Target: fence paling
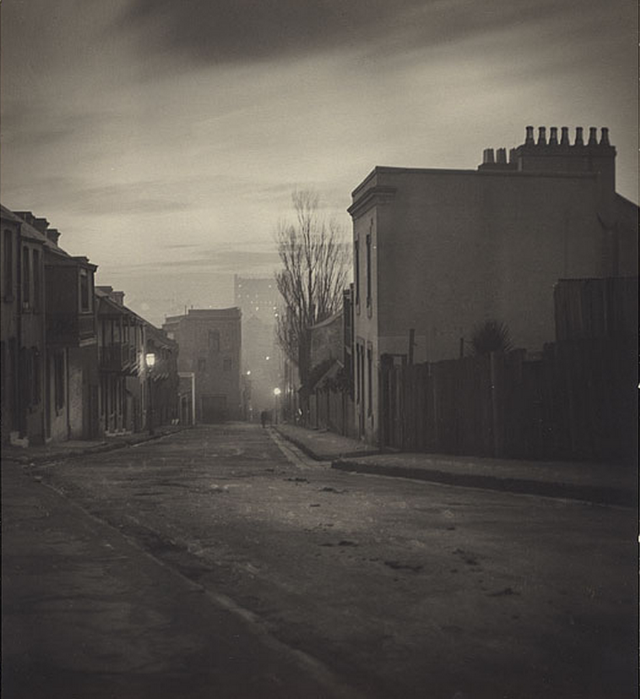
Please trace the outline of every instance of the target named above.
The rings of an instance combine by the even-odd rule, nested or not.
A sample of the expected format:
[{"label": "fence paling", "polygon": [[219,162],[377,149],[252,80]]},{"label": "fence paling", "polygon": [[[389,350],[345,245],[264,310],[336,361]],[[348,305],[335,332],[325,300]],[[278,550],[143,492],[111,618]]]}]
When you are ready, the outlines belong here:
[{"label": "fence paling", "polygon": [[381,370],[382,445],[407,450],[477,455],[508,456],[522,458],[628,458],[634,451],[636,428],[633,419],[637,412],[634,398],[637,381],[633,344],[600,339],[549,345],[541,360],[526,361],[523,350],[491,357],[477,357],[411,366],[384,365]]}]

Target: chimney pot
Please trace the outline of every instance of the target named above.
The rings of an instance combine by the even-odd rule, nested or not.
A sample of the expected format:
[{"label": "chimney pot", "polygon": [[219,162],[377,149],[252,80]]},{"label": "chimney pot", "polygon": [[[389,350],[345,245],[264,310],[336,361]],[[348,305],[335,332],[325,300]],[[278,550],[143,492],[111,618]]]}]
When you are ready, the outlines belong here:
[{"label": "chimney pot", "polygon": [[606,127],[602,127],[601,132],[601,136],[600,145],[606,146],[610,146],[609,137],[609,129]]},{"label": "chimney pot", "polygon": [[538,141],[538,145],[545,145],[547,144],[546,137],[546,127],[540,125],[539,130]]},{"label": "chimney pot", "polygon": [[532,126],[527,126],[526,129],[526,134],[525,145],[533,145],[534,143],[534,127]]},{"label": "chimney pot", "polygon": [[564,126],[562,127],[561,128],[561,140],[560,145],[567,146],[571,145],[570,144],[569,139],[568,127]]},{"label": "chimney pot", "polygon": [[504,148],[498,148],[496,154],[496,162],[500,164],[507,164],[506,149]]},{"label": "chimney pot", "polygon": [[554,145],[554,146],[558,145],[558,141],[557,134],[558,130],[557,127],[550,127],[549,145]]},{"label": "chimney pot", "polygon": [[494,153],[494,149],[492,148],[488,148],[484,150],[483,155],[483,164],[492,164],[495,162]]},{"label": "chimney pot", "polygon": [[589,130],[589,138],[588,145],[592,146],[597,145],[597,128],[595,127],[590,127]]},{"label": "chimney pot", "polygon": [[576,127],[576,132],[575,141],[574,145],[579,146],[580,146],[584,145],[583,136],[583,128],[581,127]]}]

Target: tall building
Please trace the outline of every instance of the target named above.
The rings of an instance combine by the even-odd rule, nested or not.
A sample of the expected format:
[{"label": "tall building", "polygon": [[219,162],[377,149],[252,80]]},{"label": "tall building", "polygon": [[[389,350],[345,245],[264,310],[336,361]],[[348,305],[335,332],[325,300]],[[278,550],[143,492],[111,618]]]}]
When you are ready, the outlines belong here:
[{"label": "tall building", "polygon": [[352,193],[354,257],[354,309],[356,422],[360,436],[376,443],[378,432],[378,373],[381,355],[433,362],[457,357],[479,323],[493,318],[507,325],[514,345],[536,351],[555,338],[553,286],[560,279],[637,276],[638,246],[638,207],[615,192],[615,148],[609,144],[608,130],[591,128],[586,143],[580,127],[571,143],[568,128],[540,127],[536,139],[533,127],[527,127],[525,143],[514,149],[485,150],[482,164],[476,170],[455,170],[376,167]]},{"label": "tall building", "polygon": [[274,278],[253,278],[234,275],[234,291],[235,303],[242,311],[243,357],[242,362],[244,379],[248,397],[248,413],[256,413],[266,409],[271,409],[274,403],[274,389],[279,387],[282,382],[282,366],[281,353],[276,340],[276,323],[282,301]]},{"label": "tall building", "polygon": [[195,386],[195,417],[197,422],[212,423],[240,419],[244,416],[240,374],[241,370],[241,312],[238,307],[222,309],[190,309],[186,315],[168,317],[163,326],[169,337],[179,344],[178,369],[180,373],[193,373]]}]

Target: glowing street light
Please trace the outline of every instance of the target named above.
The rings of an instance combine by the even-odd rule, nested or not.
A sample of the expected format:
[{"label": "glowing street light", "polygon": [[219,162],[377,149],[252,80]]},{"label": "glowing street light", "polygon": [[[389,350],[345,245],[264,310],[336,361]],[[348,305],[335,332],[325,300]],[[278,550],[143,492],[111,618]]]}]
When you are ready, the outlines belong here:
[{"label": "glowing street light", "polygon": [[277,387],[273,389],[273,392],[275,400],[275,423],[277,426],[278,422],[278,399],[281,393],[281,388]]},{"label": "glowing street light", "polygon": [[154,435],[153,415],[151,371],[155,364],[156,356],[154,352],[150,352],[145,354],[145,362],[148,369],[147,376],[147,405],[148,407],[147,414],[148,431],[149,435]]}]

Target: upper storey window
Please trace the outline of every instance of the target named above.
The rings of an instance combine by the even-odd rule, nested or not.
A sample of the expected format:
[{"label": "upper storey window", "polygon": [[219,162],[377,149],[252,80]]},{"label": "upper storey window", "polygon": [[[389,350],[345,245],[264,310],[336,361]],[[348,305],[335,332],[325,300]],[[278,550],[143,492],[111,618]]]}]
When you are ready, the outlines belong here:
[{"label": "upper storey window", "polygon": [[8,300],[13,299],[14,275],[14,257],[13,234],[11,230],[5,229],[3,233],[3,263],[4,287],[3,291],[4,297]]},{"label": "upper storey window", "polygon": [[220,353],[220,332],[217,330],[210,330],[208,334],[208,339],[209,349],[211,353]]},{"label": "upper storey window", "polygon": [[86,312],[91,310],[91,282],[88,271],[85,269],[80,269],[80,308],[81,312]]},{"label": "upper storey window", "polygon": [[360,303],[360,259],[359,240],[356,238],[354,242],[354,279],[355,301],[356,308],[359,309]]},{"label": "upper storey window", "polygon": [[366,237],[366,304],[369,309],[371,306],[372,289],[371,252],[371,232]]},{"label": "upper storey window", "polygon": [[29,308],[31,305],[31,268],[30,251],[28,247],[24,247],[22,255],[22,297],[23,307]]}]

